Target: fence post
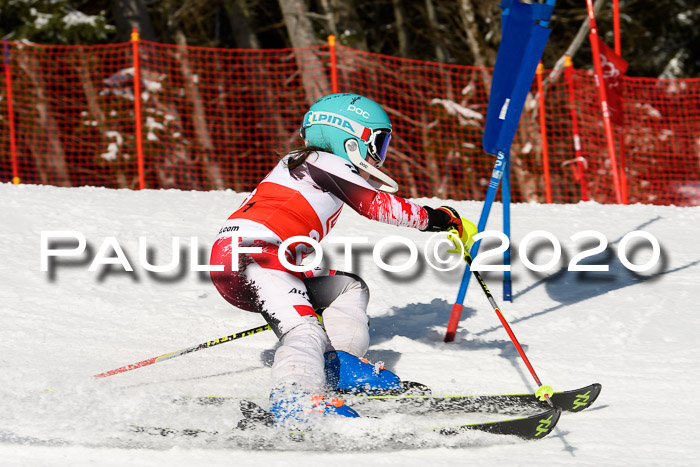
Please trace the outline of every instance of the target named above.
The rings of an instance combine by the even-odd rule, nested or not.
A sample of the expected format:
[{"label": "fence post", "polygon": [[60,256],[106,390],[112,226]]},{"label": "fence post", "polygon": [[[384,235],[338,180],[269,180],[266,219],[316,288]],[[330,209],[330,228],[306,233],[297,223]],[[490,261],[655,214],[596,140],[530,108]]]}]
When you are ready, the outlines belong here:
[{"label": "fence post", "polygon": [[628,202],[628,194],[627,179],[625,169],[625,134],[623,125],[616,128],[615,134],[619,134],[620,139],[619,142],[620,160],[620,182],[622,198],[622,203],[626,205]]},{"label": "fence post", "polygon": [[144,159],[142,139],[142,120],[140,79],[139,57],[138,44],[140,40],[138,30],[133,27],[131,35],[132,55],[134,74],[134,106],[135,130],[137,161],[139,184],[139,189],[145,189],[145,178]]},{"label": "fence post", "polygon": [[10,64],[10,55],[8,41],[3,41],[4,55],[4,61],[7,102],[9,129],[10,151],[12,171],[12,184],[20,184],[19,169],[18,164],[16,143],[15,126],[13,105],[12,78]]},{"label": "fence post", "polygon": [[333,35],[329,35],[328,38],[329,49],[330,63],[331,85],[331,93],[338,93],[337,59],[336,52],[336,37]]},{"label": "fence post", "polygon": [[537,81],[537,86],[539,97],[539,115],[541,138],[543,163],[545,183],[546,202],[552,204],[551,182],[549,168],[548,147],[547,142],[546,119],[545,104],[542,79],[543,69],[542,63],[540,62],[537,67],[536,71]]},{"label": "fence post", "polygon": [[572,60],[570,56],[565,56],[564,61],[565,70],[564,75],[567,85],[570,107],[572,125],[573,141],[575,152],[575,157],[574,161],[576,169],[574,171],[580,183],[581,195],[581,200],[588,201],[589,199],[585,174],[585,160],[582,155],[580,135],[577,115],[574,103],[573,68]]}]

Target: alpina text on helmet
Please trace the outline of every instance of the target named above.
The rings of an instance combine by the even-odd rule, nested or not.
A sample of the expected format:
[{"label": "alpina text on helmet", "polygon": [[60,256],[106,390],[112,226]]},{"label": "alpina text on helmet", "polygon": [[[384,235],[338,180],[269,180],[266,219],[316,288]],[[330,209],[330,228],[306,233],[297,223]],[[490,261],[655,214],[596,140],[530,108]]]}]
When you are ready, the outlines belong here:
[{"label": "alpina text on helmet", "polygon": [[305,127],[316,125],[328,125],[338,128],[359,138],[366,142],[369,137],[371,132],[371,129],[365,127],[360,123],[349,120],[338,114],[330,112],[320,111],[308,111],[306,118]]},{"label": "alpina text on helmet", "polygon": [[346,128],[352,131],[354,131],[352,124],[348,121],[335,114],[324,112],[309,112],[309,120],[306,124],[317,123],[326,123],[332,126],[340,128]]}]

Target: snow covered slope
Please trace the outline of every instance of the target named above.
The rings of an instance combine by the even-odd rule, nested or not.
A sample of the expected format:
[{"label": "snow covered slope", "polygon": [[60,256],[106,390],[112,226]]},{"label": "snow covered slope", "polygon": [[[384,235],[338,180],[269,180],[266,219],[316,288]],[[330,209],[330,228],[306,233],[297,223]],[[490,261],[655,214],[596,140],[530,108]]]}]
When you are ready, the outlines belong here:
[{"label": "snow covered slope", "polygon": [[[423,429],[427,422],[394,414],[379,420],[333,423],[312,442],[295,443],[284,438],[262,442],[253,435],[233,440],[152,436],[130,432],[130,424],[226,430],[241,417],[236,405],[220,407],[182,406],[170,402],[178,395],[226,395],[265,397],[276,338],[269,331],[98,381],[92,375],[263,324],[261,317],[232,308],[218,295],[205,273],[194,270],[208,258],[208,250],[222,223],[246,195],[229,192],[131,191],[90,188],[69,189],[2,184],[0,192],[0,465],[189,465],[235,461],[236,465],[359,465],[421,465],[448,462],[478,465],[698,465],[697,407],[700,313],[700,208],[630,206],[517,204],[512,207],[514,303],[501,300],[501,272],[483,274],[543,382],[561,391],[600,382],[604,390],[593,407],[579,414],[565,414],[552,435],[535,443],[477,432],[456,438],[440,438]],[[369,237],[369,244],[354,246],[353,270],[370,284],[372,340],[369,357],[395,370],[403,379],[421,381],[439,394],[530,392],[536,387],[478,286],[470,285],[456,342],[445,344],[442,340],[462,271],[436,272],[423,258],[422,250],[429,234],[376,224],[345,208],[332,237]],[[419,261],[409,271],[388,274],[373,263],[372,247],[389,234],[404,236],[419,247]],[[518,257],[522,238],[536,230],[549,231],[562,246],[562,260],[548,272],[531,272]],[[661,245],[661,258],[652,270],[633,274],[618,258],[621,238],[637,229],[650,233]],[[78,256],[51,258],[42,272],[42,231],[47,239],[56,231],[77,232],[85,238],[85,251]],[[574,242],[570,236],[590,229],[600,232],[609,242],[606,251],[582,262],[609,265],[608,272],[566,272],[570,260],[579,252],[597,245],[591,236]],[[139,240],[145,235],[152,264],[167,265],[173,257],[173,238],[178,238],[179,267],[164,273],[147,272],[140,257]],[[648,241],[638,238],[623,248],[631,263],[643,264],[652,257]],[[547,242],[534,242],[525,248],[531,262],[545,265],[553,255]],[[344,269],[343,246],[324,243],[324,259],[337,269]],[[451,201],[463,216],[478,221],[481,202]],[[391,265],[407,261],[407,248],[388,246],[381,257]],[[500,205],[495,205],[487,229],[500,230]],[[108,267],[98,264],[115,255],[114,244],[126,255]],[[78,240],[46,243],[51,248],[74,249]],[[429,426],[441,423],[438,415],[426,418]],[[442,200],[417,200],[438,207]],[[134,271],[124,271],[125,259]],[[482,247],[497,245],[489,239]]]}]

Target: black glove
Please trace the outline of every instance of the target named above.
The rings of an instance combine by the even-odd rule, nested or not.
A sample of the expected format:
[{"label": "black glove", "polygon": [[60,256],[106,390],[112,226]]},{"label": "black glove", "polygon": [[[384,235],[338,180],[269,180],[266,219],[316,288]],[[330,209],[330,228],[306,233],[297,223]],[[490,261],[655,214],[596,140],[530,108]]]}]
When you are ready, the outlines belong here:
[{"label": "black glove", "polygon": [[436,209],[425,206],[424,207],[428,214],[428,226],[422,231],[429,231],[433,232],[446,231],[452,229],[456,229],[461,237],[463,233],[463,226],[461,218],[455,209],[448,206],[442,206]]}]

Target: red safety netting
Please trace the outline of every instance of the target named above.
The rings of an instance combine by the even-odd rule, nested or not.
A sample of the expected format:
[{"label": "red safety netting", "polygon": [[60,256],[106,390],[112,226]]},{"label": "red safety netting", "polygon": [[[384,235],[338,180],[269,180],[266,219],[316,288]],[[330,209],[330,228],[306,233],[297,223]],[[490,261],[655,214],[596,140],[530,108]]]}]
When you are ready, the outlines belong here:
[{"label": "red safety netting", "polygon": [[[297,131],[303,115],[313,100],[336,89],[365,95],[382,104],[395,125],[386,171],[399,181],[402,196],[483,200],[495,158],[483,152],[481,143],[492,70],[403,59],[364,52],[340,46],[277,50],[234,50],[186,47],[136,41],[110,46],[42,46],[6,42],[6,61],[0,87],[0,180],[68,186],[91,185],[108,187],[252,190],[284,151],[300,143]],[[544,85],[544,109],[539,102],[536,83],[525,106],[511,152],[512,200],[544,202],[548,185],[554,202],[567,203],[588,199],[610,204],[616,200],[611,167],[594,76],[588,71],[572,71],[572,93],[563,74]],[[624,78],[624,125],[616,130],[616,157],[627,202],[700,206],[700,79],[676,80]],[[577,119],[580,148],[575,150],[573,118]],[[539,117],[544,110],[546,131],[544,140]],[[548,179],[545,175],[544,143],[547,147]]]}]

